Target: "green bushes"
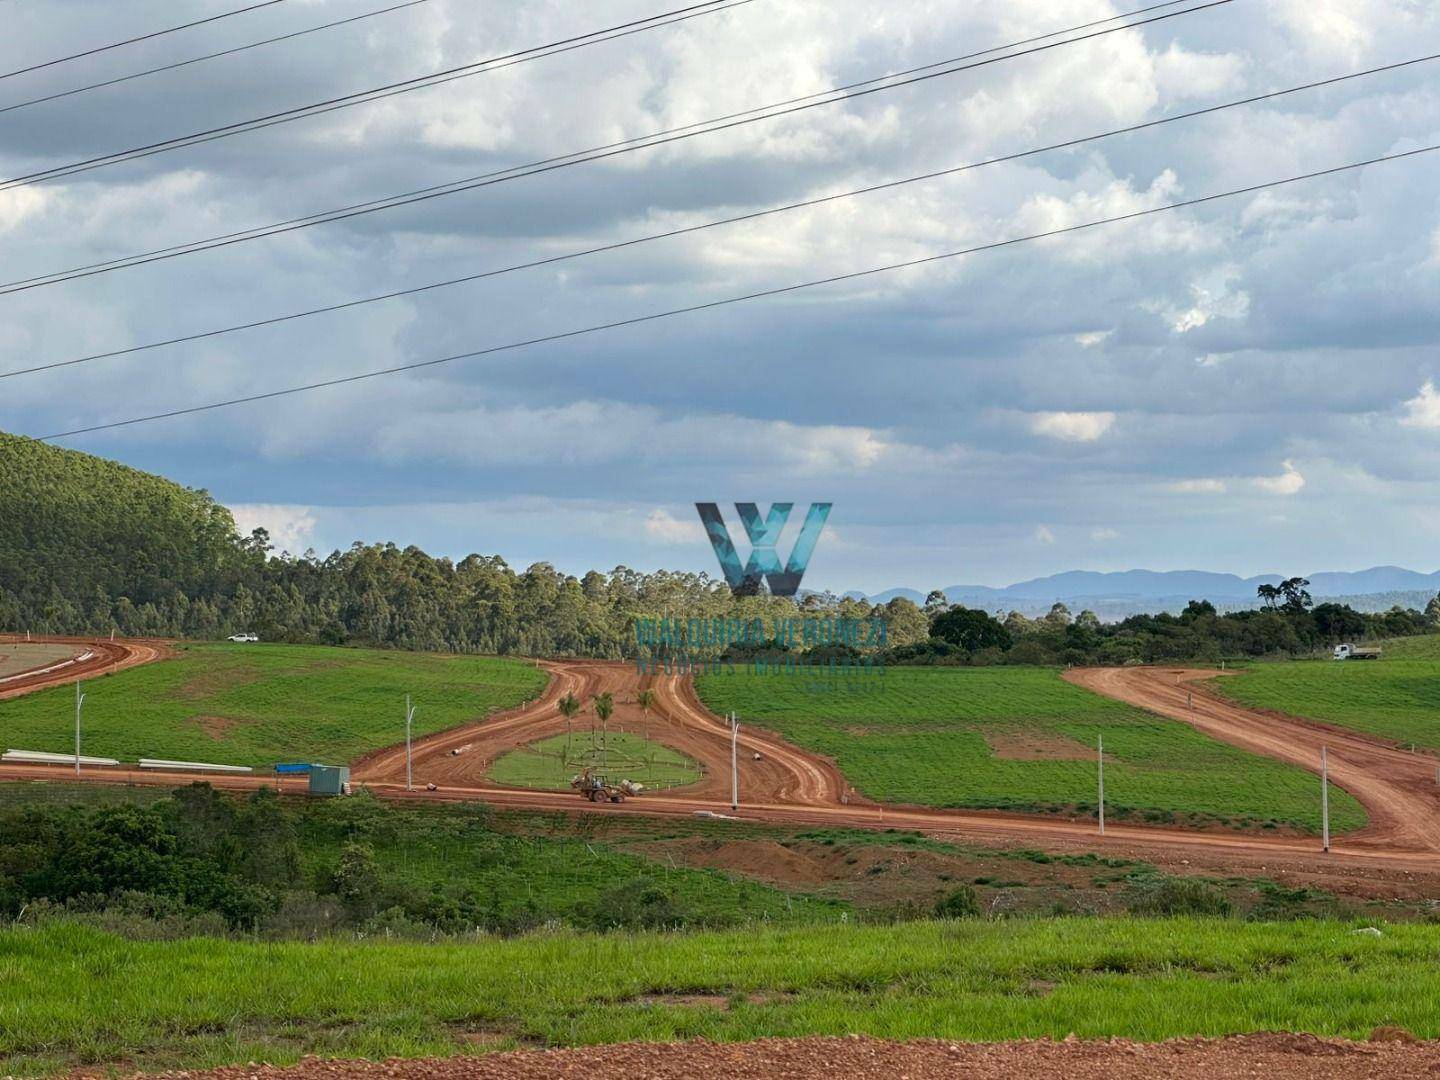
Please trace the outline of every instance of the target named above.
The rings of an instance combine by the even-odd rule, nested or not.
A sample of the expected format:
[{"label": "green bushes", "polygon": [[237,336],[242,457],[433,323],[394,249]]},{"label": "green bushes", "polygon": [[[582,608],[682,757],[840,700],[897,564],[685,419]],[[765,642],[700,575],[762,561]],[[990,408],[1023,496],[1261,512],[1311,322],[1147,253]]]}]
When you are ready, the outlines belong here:
[{"label": "green bushes", "polygon": [[1131,913],[1140,916],[1207,916],[1214,917],[1231,915],[1232,907],[1228,899],[1216,888],[1198,879],[1165,877],[1155,881],[1148,881],[1135,886],[1128,908]]},{"label": "green bushes", "polygon": [[754,882],[734,880],[717,871],[670,868],[572,836],[523,837],[497,830],[484,807],[398,808],[367,798],[283,802],[268,789],[241,800],[198,783],[146,806],[121,804],[0,810],[0,922],[25,910],[27,922],[71,914],[128,936],[157,937],[236,930],[279,938],[320,936],[349,931],[425,937],[482,932],[510,935],[551,923],[591,930],[734,926],[759,921],[836,921],[847,908],[843,903],[796,897]]},{"label": "green bushes", "polygon": [[937,902],[934,909],[935,916],[944,919],[970,918],[977,917],[981,914],[980,904],[974,888],[962,884],[948,893]]},{"label": "green bushes", "polygon": [[174,800],[151,807],[118,806],[51,812],[32,810],[13,812],[0,819],[0,913],[12,914],[36,898],[87,912],[117,906],[133,911],[151,910],[168,915],[215,912],[234,928],[251,926],[277,908],[279,898],[274,886],[283,871],[299,864],[293,831],[283,819],[274,792],[262,791],[238,807],[204,785],[179,790]]}]

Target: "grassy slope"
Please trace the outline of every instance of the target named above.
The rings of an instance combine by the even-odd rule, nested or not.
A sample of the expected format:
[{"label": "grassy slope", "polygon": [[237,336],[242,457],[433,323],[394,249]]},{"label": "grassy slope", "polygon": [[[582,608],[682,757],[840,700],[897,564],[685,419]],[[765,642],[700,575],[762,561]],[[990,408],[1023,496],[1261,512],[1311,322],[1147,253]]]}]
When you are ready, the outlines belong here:
[{"label": "grassy slope", "polygon": [[1440,635],[1384,642],[1384,656],[1380,661],[1344,662],[1324,660],[1252,665],[1244,675],[1216,682],[1217,688],[1236,701],[1353,729],[1407,745],[1440,751],[1440,646]]},{"label": "grassy slope", "polygon": [[[415,734],[445,729],[537,696],[546,684],[545,675],[521,660],[300,646],[219,644],[183,646],[176,659],[132,669],[85,684],[84,752],[132,761],[142,756],[267,767],[278,761],[348,762],[364,752],[403,740],[403,698],[410,693],[416,702]],[[0,728],[5,746],[59,752],[73,751],[74,690],[64,687],[0,703]]]},{"label": "grassy slope", "polygon": [[587,731],[573,735],[568,762],[566,754],[567,737],[562,735],[539,741],[501,756],[493,764],[488,776],[497,783],[543,790],[568,790],[578,764],[593,764],[613,782],[623,779],[632,779],[646,784],[648,788],[662,790],[695,782],[700,778],[699,765],[684,754],[636,735],[614,732],[607,734],[608,758],[591,749],[591,734]]},{"label": "grassy slope", "polygon": [[[1064,740],[1071,748],[1092,747],[1103,734],[1107,755],[1106,783],[1107,807],[1291,823],[1318,830],[1319,811],[1315,780],[1306,772],[1234,749],[1182,725],[1103,698],[1063,682],[1054,670],[1017,667],[987,668],[894,668],[883,675],[884,691],[877,694],[807,693],[800,678],[721,673],[702,677],[697,683],[705,703],[717,713],[731,711],[835,759],[846,776],[864,793],[887,800],[942,806],[1028,809],[1065,804],[1094,806],[1096,786],[1094,760],[1008,760],[997,757],[986,742],[986,733]],[[1345,830],[1363,824],[1364,812],[1349,795],[1332,802],[1332,820]]]},{"label": "grassy slope", "polygon": [[[449,946],[378,942],[272,945],[192,939],[165,943],[124,941],[72,924],[0,933],[0,1073],[34,1074],[80,1063],[125,1062],[126,1068],[294,1060],[302,1053],[379,1056],[462,1052],[462,1033],[480,1031],[556,1045],[707,1037],[716,1039],[863,1032],[885,1037],[1002,1038],[1124,1035],[1143,1039],[1281,1029],[1362,1037],[1378,1024],[1398,1024],[1426,1037],[1440,1036],[1440,926],[1390,927],[1377,939],[1335,923],[1248,924],[1230,921],[1085,920],[938,923],[713,933],[590,936],[561,933]],[[740,995],[714,1005],[644,1000],[643,995]]]},{"label": "grassy slope", "polygon": [[488,808],[474,806],[398,807],[363,799],[313,803],[300,807],[299,834],[304,861],[311,875],[333,873],[343,843],[357,839],[371,846],[383,876],[422,890],[462,883],[493,899],[497,912],[513,917],[529,914],[574,921],[597,897],[617,889],[636,891],[647,881],[665,889],[692,922],[718,927],[757,921],[829,922],[842,917],[846,905],[798,896],[712,870],[700,870],[664,865],[576,833],[574,821],[552,822],[548,835],[523,835],[498,830]]}]

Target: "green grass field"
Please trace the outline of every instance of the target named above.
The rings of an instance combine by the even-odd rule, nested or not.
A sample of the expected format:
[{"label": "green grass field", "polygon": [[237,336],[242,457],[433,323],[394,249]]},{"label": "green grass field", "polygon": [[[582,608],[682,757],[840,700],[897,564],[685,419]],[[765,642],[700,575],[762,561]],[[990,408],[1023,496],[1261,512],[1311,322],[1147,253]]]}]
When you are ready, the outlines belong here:
[{"label": "green grass field", "polygon": [[1216,681],[1215,687],[1235,701],[1341,726],[1407,745],[1440,751],[1440,640],[1439,635],[1385,642],[1383,659],[1375,661],[1344,661],[1322,660],[1253,665],[1241,676]]},{"label": "green grass field", "polygon": [[699,764],[680,752],[630,733],[612,732],[605,736],[606,752],[593,747],[589,730],[569,737],[562,735],[538,741],[503,755],[494,762],[488,776],[495,783],[542,790],[568,790],[571,779],[582,765],[590,765],[612,782],[627,778],[643,783],[651,790],[665,790],[697,782],[702,777]]},{"label": "green grass field", "polygon": [[[83,752],[130,761],[146,757],[266,767],[280,761],[346,763],[365,752],[404,740],[404,695],[413,695],[416,735],[442,730],[537,696],[546,684],[546,675],[522,660],[301,646],[212,644],[182,646],[175,658],[86,682]],[[74,690],[68,686],[0,703],[0,729],[5,747],[58,752],[73,752]]]},{"label": "green grass field", "polygon": [[[697,681],[702,700],[716,713],[737,711],[742,719],[775,731],[801,745],[832,757],[862,793],[885,800],[936,806],[1030,810],[1078,806],[1092,808],[1096,801],[1095,743],[1102,735],[1105,743],[1107,811],[1132,813],[1155,821],[1179,814],[1251,824],[1269,822],[1319,830],[1318,781],[1306,772],[1229,747],[1186,726],[1101,697],[1065,683],[1054,670],[1019,667],[984,668],[892,668],[883,677],[883,692],[866,694],[841,693],[807,693],[805,679],[740,672],[709,674]],[[1340,829],[1358,828],[1366,820],[1360,804],[1344,794],[1331,802],[1332,822]]]},{"label": "green grass field", "polygon": [[1128,918],[914,923],[890,927],[822,927],[686,934],[582,935],[563,932],[461,944],[417,945],[381,941],[282,945],[196,939],[168,942],[127,942],[72,923],[0,932],[0,1074],[37,1075],[111,1063],[128,1070],[294,1061],[303,1054],[375,1057],[476,1053],[477,1043],[567,1045],[702,1037],[719,1040],[859,1032],[890,1038],[935,1037],[966,1040],[1124,1036],[1144,1040],[1282,1029],[1363,1038],[1378,1024],[1399,1025],[1423,1037],[1440,1037],[1440,926],[1386,926],[1383,938],[1354,934],[1354,926],[1330,921],[1277,924]]}]

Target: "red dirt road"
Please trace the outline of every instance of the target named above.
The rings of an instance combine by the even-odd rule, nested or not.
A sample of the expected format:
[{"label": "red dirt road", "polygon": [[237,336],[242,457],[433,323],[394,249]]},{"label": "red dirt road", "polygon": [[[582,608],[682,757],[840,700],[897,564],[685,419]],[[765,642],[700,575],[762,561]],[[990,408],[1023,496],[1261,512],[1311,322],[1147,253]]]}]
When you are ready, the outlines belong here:
[{"label": "red dirt road", "polygon": [[163,1075],[174,1080],[392,1080],[562,1080],[568,1078],[624,1077],[628,1080],[747,1080],[759,1076],[783,1080],[836,1080],[855,1077],[882,1080],[925,1080],[963,1077],[967,1080],[1035,1080],[1064,1076],[1072,1080],[1226,1080],[1242,1077],[1264,1077],[1273,1080],[1387,1080],[1440,1074],[1440,1044],[1410,1042],[1397,1032],[1394,1041],[1359,1043],[1303,1035],[1263,1034],[1146,1044],[1117,1040],[972,1044],[941,1041],[889,1042],[867,1037],[766,1039],[745,1043],[622,1044],[568,1049],[515,1051],[468,1057],[377,1062],[309,1059],[285,1068],[251,1065]]},{"label": "red dirt road", "polygon": [[[729,815],[729,735],[724,722],[700,705],[689,679],[640,677],[628,664],[581,662],[546,663],[554,678],[545,696],[533,705],[415,743],[415,791],[407,797],[443,801],[483,800],[498,806],[592,813],[689,816],[698,812]],[[991,812],[879,806],[851,794],[836,765],[759,729],[741,727],[739,818],[786,825],[913,829],[951,840],[1074,852],[1094,851],[1145,859],[1179,873],[1208,869],[1242,870],[1326,885],[1340,892],[1370,895],[1440,897],[1440,856],[1423,840],[1427,833],[1380,816],[1364,832],[1337,840],[1325,856],[1316,838],[1262,836],[1111,824],[1101,839],[1093,822]],[[567,691],[583,697],[608,689],[618,702],[613,722],[699,759],[706,771],[703,782],[671,792],[648,794],[620,805],[585,803],[569,792],[541,792],[497,786],[486,779],[490,761],[519,744],[565,731],[554,702]],[[405,797],[403,748],[392,748],[359,762],[353,777],[386,797]],[[1154,669],[1125,669],[1122,674],[1150,673],[1150,680],[1099,681],[1098,691],[1145,706],[1153,695],[1161,712],[1172,707],[1164,688],[1176,675]],[[1393,751],[1377,746],[1375,757],[1366,757],[1355,747],[1359,771],[1369,762],[1378,772],[1368,780],[1383,787]],[[657,691],[657,704],[648,721],[634,704],[635,693],[647,684]],[[1292,753],[1280,739],[1253,749],[1276,756]],[[1298,720],[1288,721],[1312,735],[1319,729]],[[1273,719],[1255,713],[1254,723],[1273,726]],[[1215,709],[1246,713],[1216,699]],[[588,731],[588,718],[580,718],[576,729]],[[1369,789],[1362,783],[1358,795],[1366,803]],[[429,781],[438,784],[436,793],[422,790]]]},{"label": "red dirt road", "polygon": [[[1363,803],[1373,818],[1364,831],[1337,839],[1326,856],[1315,839],[1111,824],[1101,838],[1093,821],[992,812],[880,806],[853,795],[835,764],[750,726],[741,727],[740,819],[796,826],[910,829],[955,841],[1145,859],[1175,873],[1230,870],[1316,884],[1353,895],[1440,898],[1440,799],[1421,783],[1422,773],[1433,780],[1432,758],[1411,755],[1350,733],[1235,706],[1193,686],[1193,710],[1188,708],[1174,668],[1073,671],[1068,677],[1091,689],[1183,721],[1246,749],[1313,768],[1322,740],[1332,750],[1332,776]],[[538,700],[455,729],[414,741],[414,792],[406,792],[403,744],[372,753],[354,763],[351,778],[386,798],[455,802],[482,800],[500,807],[538,809],[576,814],[730,815],[730,737],[723,721],[700,706],[688,678],[642,676],[623,662],[544,662],[553,680]],[[491,761],[511,749],[566,730],[555,702],[568,691],[585,700],[604,690],[613,693],[617,706],[610,726],[644,734],[701,762],[701,782],[671,791],[650,793],[618,805],[586,803],[573,794],[502,787],[486,779]],[[182,785],[198,779],[195,775],[93,769],[82,778],[104,782]],[[69,767],[0,767],[0,780],[74,778]],[[156,643],[116,642],[131,652],[113,662],[125,666],[159,654]],[[206,776],[217,788],[246,789],[274,782],[267,777]],[[647,718],[635,703],[635,694],[648,684],[659,699]],[[591,718],[584,714],[574,722],[577,734],[588,734]],[[1203,679],[1214,673],[1181,671],[1179,678]]]},{"label": "red dirt road", "polygon": [[[80,679],[93,678],[159,659],[168,654],[168,644],[164,642],[131,639],[114,641],[85,638],[44,638],[44,643],[74,645],[74,656],[70,660],[50,664],[31,672],[22,672],[0,680],[0,701],[47,688],[72,683]],[[16,634],[0,637],[4,643],[19,643],[25,640]]]},{"label": "red dirt road", "polygon": [[1112,669],[1075,669],[1065,674],[1066,680],[1095,692],[1191,725],[1205,734],[1249,751],[1320,773],[1321,747],[1327,748],[1329,777],[1361,802],[1371,820],[1363,830],[1345,836],[1346,847],[1440,852],[1440,789],[1436,783],[1437,758],[1430,754],[1410,753],[1355,732],[1274,712],[1243,707],[1220,697],[1205,685],[1221,674],[1212,670],[1136,667]]}]

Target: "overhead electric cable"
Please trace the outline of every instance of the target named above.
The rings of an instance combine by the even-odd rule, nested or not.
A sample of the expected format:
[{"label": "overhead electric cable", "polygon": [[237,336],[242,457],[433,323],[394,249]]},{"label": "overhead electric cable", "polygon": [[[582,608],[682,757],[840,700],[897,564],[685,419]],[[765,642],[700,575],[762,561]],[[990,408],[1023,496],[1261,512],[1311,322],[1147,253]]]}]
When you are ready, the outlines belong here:
[{"label": "overhead electric cable", "polygon": [[38,441],[49,441],[285,397],[496,354],[695,313],[932,264],[959,257],[996,250],[1147,217],[1364,168],[1373,165],[1404,160],[1440,150],[1440,143],[1423,147],[1123,214],[976,246],[691,305],[432,359],[301,385],[80,428],[39,437]]},{"label": "overhead electric cable", "polygon": [[1,74],[1,80],[36,71],[129,45],[138,43],[259,9],[276,5],[287,0],[264,0],[264,1],[157,31],[150,32],[120,41],[86,50]]},{"label": "overhead electric cable", "polygon": [[52,93],[0,107],[0,115],[36,105],[62,99],[144,78],[152,75],[180,69],[200,63],[241,53],[347,25],[429,2],[429,0],[407,0],[398,4],[245,44],[62,91]]},{"label": "overhead electric cable", "polygon": [[535,60],[751,3],[754,0],[706,0],[696,4],[500,56],[273,113],[74,162],[0,181],[0,191],[35,184],[240,134],[360,105]]},{"label": "overhead electric cable", "polygon": [[340,311],[555,264],[812,207],[1019,160],[1192,119],[1374,75],[1391,72],[1440,59],[1440,53],[1346,74],[1102,132],[970,163],[720,219],[551,256],[363,298],[75,358],[0,373],[2,379],[43,372],[173,346]]},{"label": "overhead electric cable", "polygon": [[[0,295],[31,289],[125,269],[396,208],[554,170],[695,137],[922,81],[908,77],[924,72],[946,75],[1042,51],[1037,49],[1011,53],[980,64],[957,65],[984,56],[1167,7],[1190,0],[1173,0],[1115,17],[879,77],[788,100],[508,168],[252,228],[31,277],[0,283]],[[1145,23],[1128,23],[1102,33],[1134,28]],[[1209,4],[1172,14],[1181,15],[1217,5]],[[1061,45],[1089,39],[1099,34],[1067,39]]]}]

